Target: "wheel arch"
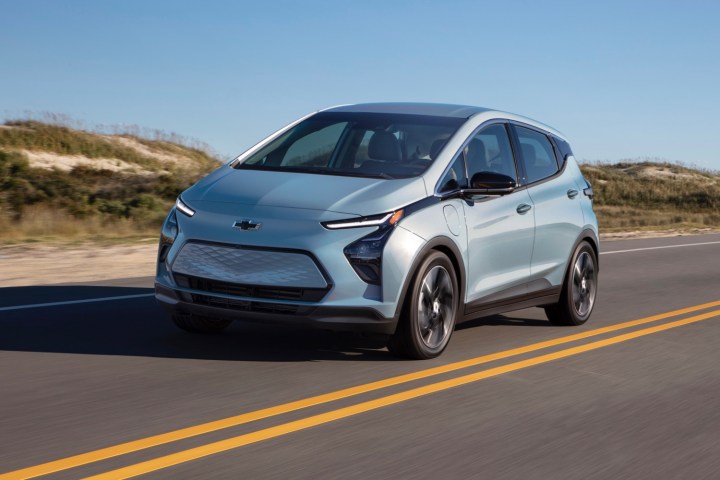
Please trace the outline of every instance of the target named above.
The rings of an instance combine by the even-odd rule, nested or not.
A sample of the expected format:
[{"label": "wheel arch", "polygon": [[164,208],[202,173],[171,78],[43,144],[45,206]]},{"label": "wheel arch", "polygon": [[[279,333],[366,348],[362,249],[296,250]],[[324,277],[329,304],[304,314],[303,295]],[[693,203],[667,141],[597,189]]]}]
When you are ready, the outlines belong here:
[{"label": "wheel arch", "polygon": [[464,304],[466,279],[466,273],[462,255],[456,243],[450,238],[443,236],[439,236],[431,239],[419,250],[412,263],[409,272],[404,281],[399,299],[396,307],[395,318],[400,318],[401,311],[406,301],[409,288],[413,281],[422,262],[431,251],[438,251],[446,255],[453,265],[458,282],[461,302]]},{"label": "wheel arch", "polygon": [[599,274],[599,242],[595,231],[589,228],[585,228],[578,237],[569,253],[566,263],[566,267],[562,285],[564,286],[571,267],[571,263],[576,250],[581,243],[585,241],[585,242],[589,243],[595,254],[596,269]]},{"label": "wheel arch", "polygon": [[[595,282],[597,282],[597,275],[599,272],[599,243],[596,232],[589,228],[584,230],[579,236],[570,252],[562,282],[562,291],[558,304],[545,306],[546,315],[551,322],[558,325],[580,325],[585,323],[591,316],[593,304],[585,317],[579,317],[579,312],[569,313],[569,309],[574,309],[574,307],[568,305],[568,298],[569,277],[572,273],[574,258],[579,246],[583,243],[587,243],[595,255]],[[597,295],[597,283],[595,283],[595,299]]]},{"label": "wheel arch", "polygon": [[588,228],[583,231],[579,239],[574,246],[573,252],[582,241],[587,241],[591,246],[595,254],[596,266],[598,273],[599,271],[599,242],[596,234],[593,230]]}]

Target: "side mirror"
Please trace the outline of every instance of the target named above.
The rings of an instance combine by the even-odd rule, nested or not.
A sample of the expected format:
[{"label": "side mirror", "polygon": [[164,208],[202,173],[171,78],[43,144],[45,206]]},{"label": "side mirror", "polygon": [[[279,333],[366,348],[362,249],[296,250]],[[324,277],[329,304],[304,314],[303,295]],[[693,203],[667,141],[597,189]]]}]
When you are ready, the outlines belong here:
[{"label": "side mirror", "polygon": [[513,192],[517,185],[515,179],[507,175],[491,172],[478,172],[473,175],[470,184],[470,188],[463,191],[466,196],[477,195],[505,195]]}]

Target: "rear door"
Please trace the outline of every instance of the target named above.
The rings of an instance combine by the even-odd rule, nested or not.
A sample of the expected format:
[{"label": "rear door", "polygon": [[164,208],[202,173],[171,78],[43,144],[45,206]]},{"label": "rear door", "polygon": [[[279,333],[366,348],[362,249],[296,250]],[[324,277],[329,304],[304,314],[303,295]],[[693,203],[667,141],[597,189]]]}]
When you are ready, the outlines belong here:
[{"label": "rear door", "polygon": [[543,131],[523,126],[511,125],[516,145],[521,158],[522,176],[523,183],[527,183],[527,190],[534,207],[535,229],[535,239],[530,269],[530,278],[529,291],[534,292],[561,285],[569,257],[583,226],[583,216],[580,202],[582,193],[570,172],[564,170],[553,145],[548,136]]}]

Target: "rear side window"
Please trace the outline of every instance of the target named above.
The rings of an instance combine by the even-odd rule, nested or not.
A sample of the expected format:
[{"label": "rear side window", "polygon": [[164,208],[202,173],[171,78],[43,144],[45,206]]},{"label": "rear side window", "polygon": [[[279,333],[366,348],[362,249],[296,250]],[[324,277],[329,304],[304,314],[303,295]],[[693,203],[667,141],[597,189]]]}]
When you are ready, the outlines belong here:
[{"label": "rear side window", "polygon": [[521,154],[525,169],[527,183],[532,183],[554,175],[558,171],[558,167],[554,151],[551,143],[545,135],[536,131],[521,127],[515,127],[517,133]]}]

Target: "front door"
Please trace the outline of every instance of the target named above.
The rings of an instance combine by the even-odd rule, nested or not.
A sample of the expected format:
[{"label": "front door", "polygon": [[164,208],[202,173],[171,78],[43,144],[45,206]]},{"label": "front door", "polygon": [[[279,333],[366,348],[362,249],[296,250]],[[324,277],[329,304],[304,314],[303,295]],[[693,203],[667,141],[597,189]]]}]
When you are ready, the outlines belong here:
[{"label": "front door", "polygon": [[[527,293],[526,284],[530,275],[530,267],[533,249],[535,224],[533,203],[526,189],[520,189],[510,194],[502,196],[479,196],[464,203],[468,243],[467,301],[470,311],[477,307]],[[517,171],[506,125],[498,123],[486,127],[476,133],[465,149],[465,159],[469,179],[476,173],[484,171],[505,174],[517,180]]]}]

